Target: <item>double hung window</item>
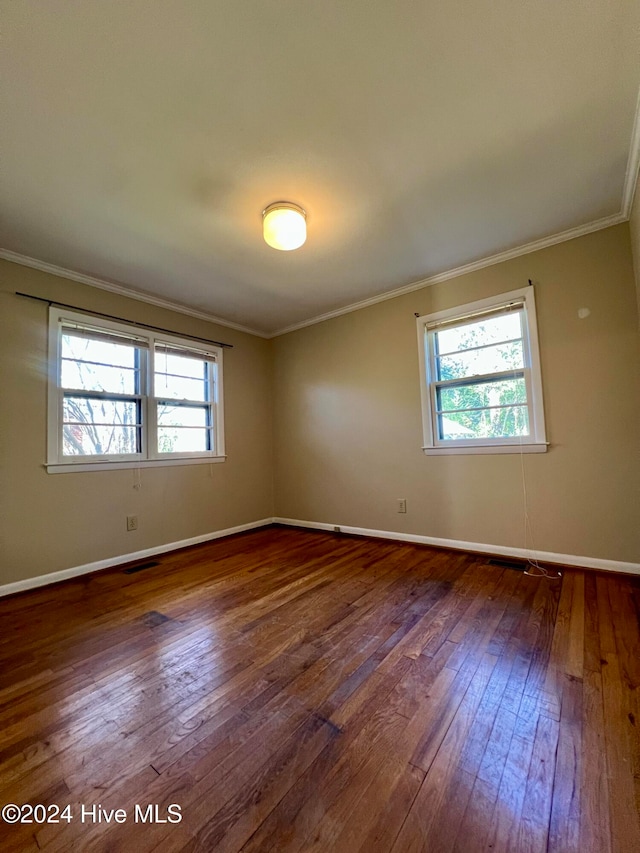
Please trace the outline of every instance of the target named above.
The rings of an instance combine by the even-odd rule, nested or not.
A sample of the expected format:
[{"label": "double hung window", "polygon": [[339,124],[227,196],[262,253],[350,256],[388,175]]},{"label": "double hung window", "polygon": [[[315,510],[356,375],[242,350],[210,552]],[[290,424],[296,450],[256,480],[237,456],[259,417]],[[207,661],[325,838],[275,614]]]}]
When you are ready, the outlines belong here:
[{"label": "double hung window", "polygon": [[222,352],[220,347],[153,332],[52,307],[50,311],[49,452],[49,470],[71,470],[100,467],[101,463],[162,464],[183,461],[215,461],[224,459],[222,406]]},{"label": "double hung window", "polygon": [[424,437],[424,449],[426,453],[476,452],[545,451],[546,445],[533,287],[457,308],[420,317],[418,321]]}]

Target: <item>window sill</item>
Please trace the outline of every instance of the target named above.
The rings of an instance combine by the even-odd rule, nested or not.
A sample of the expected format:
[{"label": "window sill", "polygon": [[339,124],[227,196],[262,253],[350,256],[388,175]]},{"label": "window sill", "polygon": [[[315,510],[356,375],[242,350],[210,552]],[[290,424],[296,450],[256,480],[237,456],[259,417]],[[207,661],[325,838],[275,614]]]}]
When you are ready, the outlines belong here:
[{"label": "window sill", "polygon": [[548,443],[526,443],[528,444],[488,445],[423,447],[422,449],[425,455],[446,455],[501,454],[540,453],[547,452],[548,447]]},{"label": "window sill", "polygon": [[192,465],[197,464],[211,464],[220,463],[226,461],[226,455],[218,456],[196,457],[188,457],[165,459],[121,461],[113,461],[85,462],[81,463],[75,462],[53,463],[44,466],[49,474],[72,473],[91,471],[100,471],[122,469],[135,469]]}]

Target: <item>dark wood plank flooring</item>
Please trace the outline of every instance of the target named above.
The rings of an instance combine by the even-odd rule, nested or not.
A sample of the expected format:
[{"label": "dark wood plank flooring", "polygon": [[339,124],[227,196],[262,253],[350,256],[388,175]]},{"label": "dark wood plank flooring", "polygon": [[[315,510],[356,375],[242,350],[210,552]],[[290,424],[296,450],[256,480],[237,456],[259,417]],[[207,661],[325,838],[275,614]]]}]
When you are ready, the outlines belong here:
[{"label": "dark wood plank flooring", "polygon": [[[368,853],[539,851],[594,853],[636,853],[640,848],[640,579],[566,569],[561,580],[540,579],[487,563],[483,557],[410,545],[272,527],[160,557],[158,566],[130,575],[118,568],[0,601],[0,803],[70,805],[71,822],[0,825],[1,851],[166,851]],[[135,805],[181,806],[181,823],[136,823]],[[127,810],[127,823],[81,821],[81,806]]]}]

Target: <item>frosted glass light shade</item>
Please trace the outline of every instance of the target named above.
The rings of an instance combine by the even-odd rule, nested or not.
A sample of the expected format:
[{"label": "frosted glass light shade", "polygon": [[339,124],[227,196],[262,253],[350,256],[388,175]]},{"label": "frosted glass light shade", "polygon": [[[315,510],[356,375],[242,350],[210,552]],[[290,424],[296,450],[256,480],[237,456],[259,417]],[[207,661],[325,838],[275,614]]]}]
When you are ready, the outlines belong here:
[{"label": "frosted glass light shade", "polygon": [[268,206],[263,212],[263,235],[266,243],[275,249],[287,251],[296,249],[303,245],[306,239],[306,212],[298,206],[287,202],[277,202]]}]

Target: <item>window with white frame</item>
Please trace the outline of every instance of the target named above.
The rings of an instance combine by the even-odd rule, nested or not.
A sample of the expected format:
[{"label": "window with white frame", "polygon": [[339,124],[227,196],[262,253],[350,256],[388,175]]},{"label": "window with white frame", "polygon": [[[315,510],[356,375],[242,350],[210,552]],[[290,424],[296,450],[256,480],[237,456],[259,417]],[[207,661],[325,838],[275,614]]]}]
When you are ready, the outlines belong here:
[{"label": "window with white frame", "polygon": [[425,454],[447,453],[542,452],[547,448],[545,429],[534,295],[534,287],[530,287],[418,318],[418,331]]},{"label": "window with white frame", "polygon": [[65,310],[54,307],[50,308],[50,353],[48,470],[80,470],[114,466],[135,467],[141,464],[173,464],[202,461],[221,461],[224,457],[222,397],[222,351],[219,347]]}]

